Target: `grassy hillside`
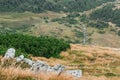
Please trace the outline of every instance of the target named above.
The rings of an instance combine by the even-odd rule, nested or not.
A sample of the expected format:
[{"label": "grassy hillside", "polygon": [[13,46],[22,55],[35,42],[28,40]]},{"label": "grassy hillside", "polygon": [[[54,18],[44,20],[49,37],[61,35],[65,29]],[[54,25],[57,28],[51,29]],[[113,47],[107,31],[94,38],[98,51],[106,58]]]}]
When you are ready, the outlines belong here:
[{"label": "grassy hillside", "polygon": [[[4,66],[4,67],[0,67],[0,79],[3,80],[3,79],[8,80],[33,80],[37,78],[37,80],[71,80],[99,80],[97,79],[104,80],[119,80],[120,78],[120,66],[119,68],[120,62],[120,49],[118,48],[103,47],[97,46],[85,46],[78,44],[71,44],[71,49],[70,49],[66,51],[61,53],[62,58],[61,59],[51,58],[47,59],[43,57],[32,57],[32,60],[41,60],[46,62],[50,65],[52,66],[56,64],[64,64],[66,66],[66,70],[73,69],[81,69],[83,71],[83,75],[82,77],[78,79],[74,79],[72,76],[64,74],[60,75],[59,77],[55,74],[51,74],[46,77],[46,75],[45,74],[41,74],[37,75],[37,76],[28,70],[29,69],[23,68],[25,69],[20,68],[20,66],[23,67],[27,66],[26,65],[22,63],[19,65],[17,65],[13,64],[14,60],[9,60],[9,62],[6,62]],[[11,64],[13,65],[9,66],[7,66]],[[5,68],[6,65],[7,68]],[[2,60],[2,57],[1,58]]]},{"label": "grassy hillside", "polygon": [[[47,62],[50,66],[54,66],[56,64],[62,64],[66,66],[66,70],[79,69],[83,71],[83,76],[77,80],[116,80],[120,80],[120,22],[120,4],[118,0],[0,0],[0,53],[2,56],[9,47],[15,47],[17,55],[24,54],[26,58],[27,56],[33,60],[41,60]],[[20,64],[13,64],[15,59],[4,62],[1,66],[3,60],[1,55],[0,57],[1,61],[0,62],[0,80],[57,80],[76,80],[72,76],[63,73],[59,77],[54,73],[49,75],[41,74],[36,75],[28,70],[29,66],[21,62]],[[83,45],[84,33],[86,33],[86,45]],[[71,48],[69,48],[69,43],[71,44]],[[86,28],[86,32],[84,32],[84,28]],[[34,57],[38,55],[40,57]]]},{"label": "grassy hillside", "polygon": [[[37,13],[33,11],[25,10],[20,13],[18,12],[20,11],[1,11],[0,14],[0,32],[3,33],[9,32],[14,33],[19,33],[37,36],[52,36],[58,38],[62,38],[67,41],[71,43],[83,43],[83,27],[86,27],[87,29],[87,44],[97,45],[106,46],[116,47],[120,47],[120,35],[120,29],[118,25],[116,24],[119,24],[119,17],[114,17],[115,20],[112,19],[112,21],[104,20],[99,16],[100,18],[98,21],[98,15],[101,15],[104,14],[98,11],[107,8],[104,8],[110,4],[115,5],[118,9],[116,9],[116,12],[117,10],[119,15],[119,8],[118,8],[119,4],[118,2],[112,2],[108,0],[96,0],[98,1],[91,0],[87,1],[79,0],[72,1],[74,0],[43,0],[44,3],[49,2],[53,4],[62,4],[61,5],[62,7],[63,5],[67,8],[65,9],[69,9],[66,13],[66,11],[55,12],[57,11],[47,10],[47,9],[41,13]],[[29,5],[33,5],[34,6],[36,4],[33,4],[29,1],[22,0],[19,2],[16,0],[15,3],[21,4],[21,2],[24,2],[24,1],[29,3]],[[114,11],[108,12],[108,13],[115,16],[117,14],[112,14],[113,12]],[[0,2],[4,3],[6,1],[10,2],[7,0],[5,0]],[[94,15],[95,11],[96,12],[100,14],[95,14],[95,16]],[[12,2],[10,5],[15,1],[10,1]],[[89,1],[93,1],[93,4],[92,2],[90,3]],[[76,5],[73,5],[73,3],[76,3]],[[105,19],[108,19],[112,16],[108,16],[110,17]],[[87,4],[88,6],[84,6]],[[90,7],[90,4],[91,5],[93,6]],[[103,15],[107,15],[106,13]],[[118,23],[114,23],[114,21],[116,22]],[[75,8],[78,7],[79,9]],[[40,1],[38,0],[37,0],[35,1]],[[27,4],[25,3],[24,3],[25,5]],[[105,11],[104,11],[102,12],[107,12]],[[95,17],[96,16],[96,18],[92,18]],[[97,3],[100,2],[99,4]],[[7,2],[6,5],[8,4]],[[63,4],[60,3],[65,3]],[[71,10],[73,11],[68,11]],[[113,38],[112,40],[110,39]]]},{"label": "grassy hillside", "polygon": [[[85,46],[77,44],[75,45],[76,44],[71,44],[71,49],[65,52],[62,52],[61,55],[63,58],[61,59],[56,59],[52,58],[48,59],[41,57],[42,58],[38,57],[33,57],[33,60],[35,60],[39,59],[47,62],[51,65],[54,65],[60,63],[65,65],[68,67],[65,69],[82,69],[83,71],[83,76],[96,76],[100,77],[101,76],[105,76],[109,78],[114,77],[118,77],[118,80],[120,76],[119,69],[120,56],[119,52],[120,54],[120,49],[118,48],[103,47],[97,46]],[[99,78],[95,79],[96,80]],[[91,78],[90,80],[92,80]]]},{"label": "grassy hillside", "polygon": [[102,4],[103,3],[109,2],[112,1],[116,1],[114,0],[83,0],[85,1],[81,0],[74,0],[76,1],[72,0],[11,0],[13,1],[9,0],[1,0],[0,3],[0,12],[23,12],[28,11],[37,13],[47,11],[47,10],[52,11],[58,12],[63,11],[68,12],[81,11],[88,10]]},{"label": "grassy hillside", "polygon": [[[33,60],[35,60],[39,59],[47,62],[51,65],[55,65],[55,64],[59,63],[63,64],[67,66],[67,69],[81,69],[83,70],[83,74],[87,76],[87,75],[102,76],[104,75],[109,76],[110,76],[111,75],[106,75],[108,74],[106,73],[112,73],[117,75],[115,76],[119,76],[120,74],[118,70],[120,63],[119,65],[120,59],[119,60],[120,54],[120,49],[118,48],[103,47],[97,46],[85,46],[78,44],[71,44],[71,49],[65,52],[62,52],[61,55],[63,58],[61,59],[56,59],[52,58],[48,59],[41,57],[33,57]],[[112,76],[113,76],[112,74],[111,77]]]},{"label": "grassy hillside", "polygon": [[[83,23],[84,21],[84,17],[76,14],[78,16],[73,18],[69,17],[73,15],[74,14],[69,14],[69,15],[65,13],[61,13],[49,12],[37,14],[32,13],[28,12],[24,12],[26,13],[0,13],[0,32],[3,33],[7,32],[18,33],[33,35],[38,36],[47,36],[45,35],[49,36],[53,36],[57,38],[62,38],[69,42],[76,43],[82,43],[83,41],[83,26],[87,26],[88,24],[87,31],[88,37],[87,35],[88,40],[87,44],[92,44],[106,46],[118,47],[120,46],[115,44],[120,44],[119,39],[120,41],[120,37],[118,35],[117,31],[117,27],[114,27],[114,24],[111,28],[111,23],[108,27],[101,29],[99,29],[95,27],[91,27],[91,24],[85,23]],[[111,42],[111,37],[114,38]],[[93,20],[88,20],[91,21]],[[104,42],[102,41],[105,40]],[[74,19],[74,23],[73,21]],[[95,23],[94,25],[96,25]],[[82,22],[81,21],[82,19]]]}]

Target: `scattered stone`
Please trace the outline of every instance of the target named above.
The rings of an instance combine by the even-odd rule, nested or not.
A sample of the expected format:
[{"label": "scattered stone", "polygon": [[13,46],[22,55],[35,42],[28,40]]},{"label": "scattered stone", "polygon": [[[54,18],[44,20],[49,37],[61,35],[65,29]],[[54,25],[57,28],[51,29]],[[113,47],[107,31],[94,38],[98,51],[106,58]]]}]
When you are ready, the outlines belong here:
[{"label": "scattered stone", "polygon": [[[60,64],[58,64],[52,67],[47,64],[46,62],[40,61],[39,60],[35,62],[27,58],[24,58],[24,55],[20,55],[20,56],[16,58],[16,62],[19,62],[23,60],[24,62],[31,66],[31,70],[36,73],[41,72],[47,73],[50,74],[50,72],[54,72],[59,76],[64,70],[64,72],[73,76],[76,78],[78,78],[82,76],[82,70],[66,70],[65,72],[65,66]],[[4,59],[14,58],[15,56],[15,49],[14,48],[10,48],[10,50],[9,48],[5,54],[4,58],[2,59],[6,58]]]},{"label": "scattered stone", "polygon": [[4,58],[9,59],[10,58],[14,58],[15,56],[15,49],[13,48],[9,48],[6,53],[5,52]]},{"label": "scattered stone", "polygon": [[65,68],[66,67],[60,64],[58,64],[53,67],[54,72],[56,72],[59,76],[64,70]]},{"label": "scattered stone", "polygon": [[67,70],[66,73],[69,74],[70,74],[75,77],[78,78],[82,76],[82,70]]},{"label": "scattered stone", "polygon": [[53,67],[49,66],[48,65],[47,73],[53,72],[54,71]]},{"label": "scattered stone", "polygon": [[24,58],[23,61],[29,65],[32,66],[34,63],[35,62],[27,58]]},{"label": "scattered stone", "polygon": [[16,62],[19,62],[23,60],[24,59],[24,55],[20,55],[20,56],[16,58]]},{"label": "scattered stone", "polygon": [[33,65],[31,69],[33,70],[31,71],[34,71],[36,73],[41,72],[45,72],[46,74],[48,67],[49,67],[47,63],[42,61],[36,61]]}]

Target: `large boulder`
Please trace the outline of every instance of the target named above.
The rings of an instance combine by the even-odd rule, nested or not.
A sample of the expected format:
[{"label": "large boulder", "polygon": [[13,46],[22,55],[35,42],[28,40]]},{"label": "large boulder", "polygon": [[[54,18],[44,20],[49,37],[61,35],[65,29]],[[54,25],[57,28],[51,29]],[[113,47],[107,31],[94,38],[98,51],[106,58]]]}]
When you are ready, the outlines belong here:
[{"label": "large boulder", "polygon": [[14,58],[15,56],[15,49],[13,48],[9,48],[6,53],[5,52],[4,58],[9,59],[10,58]]}]

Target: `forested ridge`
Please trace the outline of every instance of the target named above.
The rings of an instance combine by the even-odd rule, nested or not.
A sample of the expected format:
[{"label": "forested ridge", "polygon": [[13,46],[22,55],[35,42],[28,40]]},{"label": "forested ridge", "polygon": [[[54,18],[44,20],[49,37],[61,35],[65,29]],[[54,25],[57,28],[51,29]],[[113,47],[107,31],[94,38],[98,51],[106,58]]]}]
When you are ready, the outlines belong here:
[{"label": "forested ridge", "polygon": [[58,12],[62,11],[67,12],[79,11],[83,11],[91,9],[96,7],[97,6],[102,5],[100,4],[112,1],[116,1],[114,0],[0,0],[0,12],[23,12],[28,11],[37,13],[39,12],[43,12],[48,10],[49,11],[53,11]]},{"label": "forested ridge", "polygon": [[111,22],[115,24],[120,27],[120,9],[117,9],[116,7],[116,10],[114,5],[110,4],[111,5],[107,5],[102,8],[95,11],[90,15],[91,17],[91,19],[96,20],[100,20],[108,22]]}]

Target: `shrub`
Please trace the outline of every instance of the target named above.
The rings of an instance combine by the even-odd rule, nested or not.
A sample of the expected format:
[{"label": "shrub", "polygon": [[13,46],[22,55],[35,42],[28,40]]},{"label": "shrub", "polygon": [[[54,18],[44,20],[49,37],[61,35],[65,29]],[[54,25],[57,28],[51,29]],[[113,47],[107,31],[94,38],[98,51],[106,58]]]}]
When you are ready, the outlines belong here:
[{"label": "shrub", "polygon": [[105,76],[109,77],[116,76],[118,76],[114,73],[106,73]]},{"label": "shrub", "polygon": [[[15,49],[20,51],[19,52],[18,54],[21,52],[29,54],[32,54],[34,56],[43,56],[48,58],[53,57],[57,57],[57,58],[61,56],[59,55],[61,51],[64,51],[68,48],[70,48],[70,45],[62,39],[57,39],[53,37],[43,36],[38,37],[25,35],[19,34],[0,34],[0,45],[2,50],[3,51],[4,47],[5,49],[8,48],[12,47],[15,48]],[[3,54],[3,52],[2,52],[0,54]]]},{"label": "shrub", "polygon": [[80,31],[75,29],[74,31],[76,36],[76,37],[81,38],[85,37],[84,36],[83,32]]},{"label": "shrub", "polygon": [[80,14],[78,13],[72,13],[66,16],[69,18],[75,18],[80,16]]},{"label": "shrub", "polygon": [[91,22],[88,24],[92,27],[98,28],[99,29],[103,29],[108,27],[109,25],[110,24],[100,21],[95,22],[97,23],[93,22]]},{"label": "shrub", "polygon": [[88,15],[81,15],[80,17],[80,21],[84,23],[88,23],[89,21],[89,20],[87,16]]},{"label": "shrub", "polygon": [[120,36],[120,29],[118,32],[118,36]]},{"label": "shrub", "polygon": [[105,30],[99,30],[98,33],[103,34],[105,33]]},{"label": "shrub", "polygon": [[50,21],[52,22],[56,22],[60,20],[59,18],[54,18]]}]

